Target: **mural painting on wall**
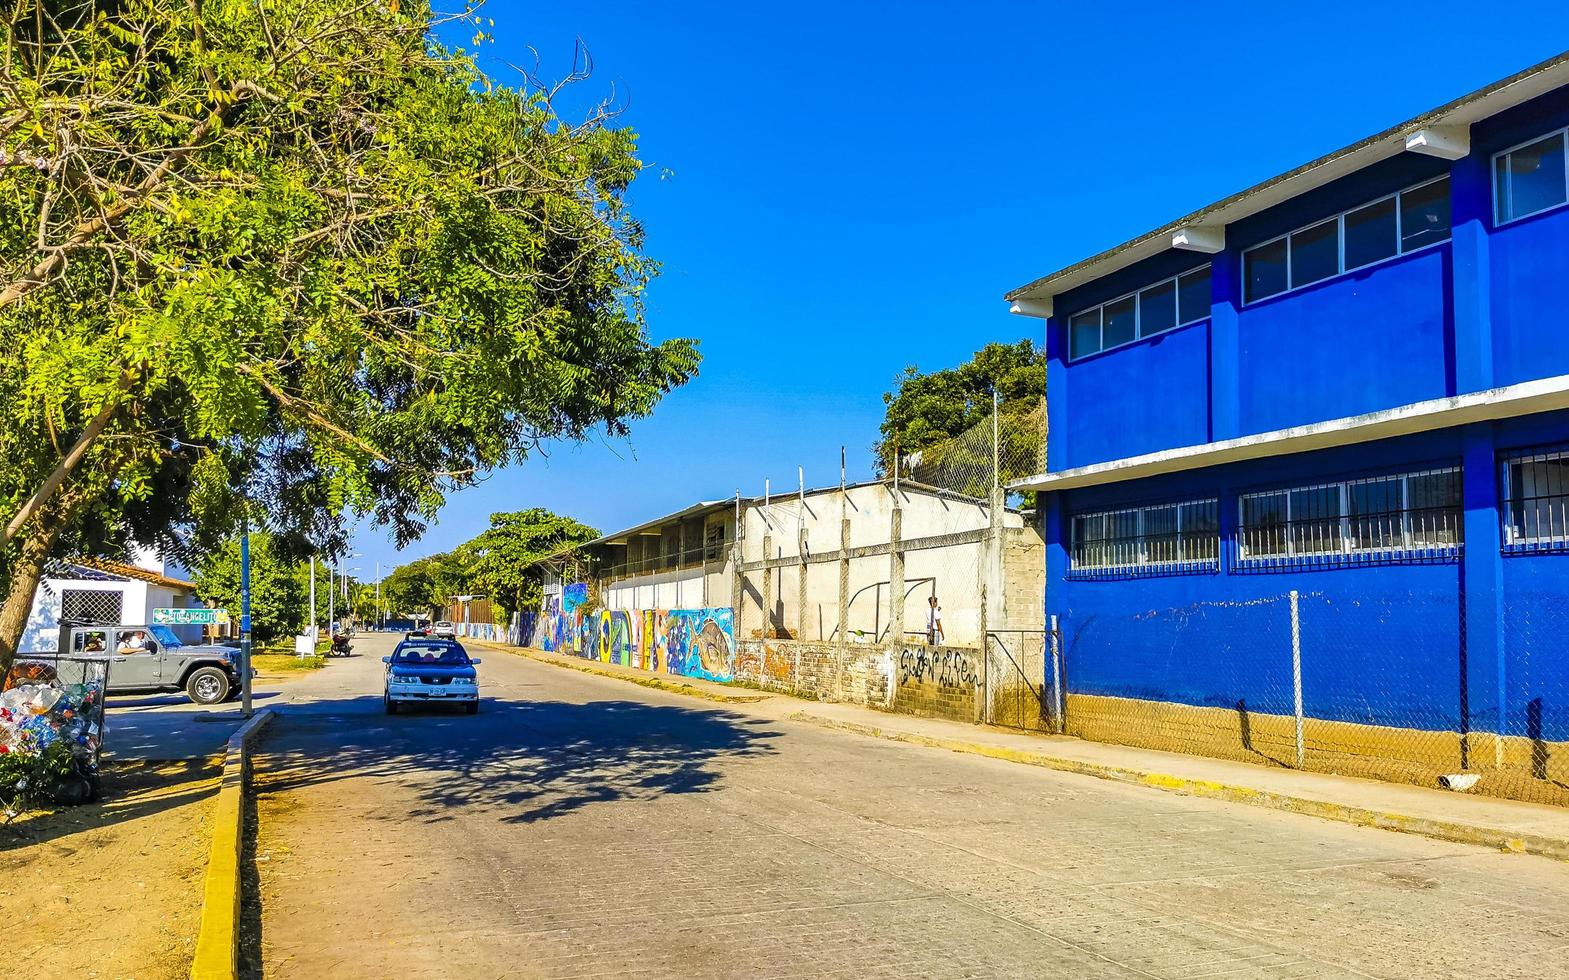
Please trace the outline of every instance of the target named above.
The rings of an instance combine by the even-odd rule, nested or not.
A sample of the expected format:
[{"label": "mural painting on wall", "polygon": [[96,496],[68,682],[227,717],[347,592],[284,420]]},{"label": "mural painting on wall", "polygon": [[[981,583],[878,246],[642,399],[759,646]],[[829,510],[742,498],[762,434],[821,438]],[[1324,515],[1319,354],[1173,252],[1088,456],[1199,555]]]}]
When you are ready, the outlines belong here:
[{"label": "mural painting on wall", "polygon": [[545,601],[540,617],[539,644],[546,651],[569,654],[605,662],[719,681],[733,680],[735,669],[735,646],[732,609],[726,608],[675,610],[600,610],[590,613],[579,607],[568,612],[554,596]]},{"label": "mural painting on wall", "polygon": [[588,587],[586,583],[572,583],[564,586],[561,598],[560,607],[561,612],[569,614],[587,602]]},{"label": "mural painting on wall", "polygon": [[732,610],[728,608],[671,610],[666,613],[667,659],[669,673],[727,682],[734,678],[735,648]]}]

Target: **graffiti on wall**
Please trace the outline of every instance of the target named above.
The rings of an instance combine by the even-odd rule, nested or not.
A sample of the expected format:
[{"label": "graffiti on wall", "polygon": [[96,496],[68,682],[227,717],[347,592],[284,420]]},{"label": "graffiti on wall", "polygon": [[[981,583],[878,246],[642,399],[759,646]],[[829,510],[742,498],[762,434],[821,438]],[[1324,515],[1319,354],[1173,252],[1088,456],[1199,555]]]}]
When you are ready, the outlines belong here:
[{"label": "graffiti on wall", "polygon": [[717,681],[733,680],[735,668],[735,645],[732,610],[728,607],[678,610],[598,610],[591,613],[581,608],[566,609],[556,597],[548,597],[540,614],[537,633],[539,646],[546,651],[579,656],[604,662]]},{"label": "graffiti on wall", "polygon": [[930,683],[945,687],[974,687],[976,683],[974,665],[970,656],[956,651],[944,651],[940,648],[921,647],[904,649],[900,654],[898,665],[898,681],[899,685]]}]

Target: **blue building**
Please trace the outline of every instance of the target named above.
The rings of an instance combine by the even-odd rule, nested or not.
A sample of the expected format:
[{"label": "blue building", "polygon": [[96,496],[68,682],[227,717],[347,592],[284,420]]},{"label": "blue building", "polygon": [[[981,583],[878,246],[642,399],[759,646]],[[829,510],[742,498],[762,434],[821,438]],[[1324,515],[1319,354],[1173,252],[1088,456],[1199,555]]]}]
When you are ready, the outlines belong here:
[{"label": "blue building", "polygon": [[1297,650],[1308,765],[1426,781],[1433,773],[1477,769],[1492,792],[1557,799],[1567,776],[1569,716],[1569,63],[1567,53],[1008,293],[1013,312],[1045,318],[1048,359],[1048,470],[1016,486],[1037,491],[1047,544],[1046,611],[1061,623],[1070,729],[1102,738],[1293,764]]}]

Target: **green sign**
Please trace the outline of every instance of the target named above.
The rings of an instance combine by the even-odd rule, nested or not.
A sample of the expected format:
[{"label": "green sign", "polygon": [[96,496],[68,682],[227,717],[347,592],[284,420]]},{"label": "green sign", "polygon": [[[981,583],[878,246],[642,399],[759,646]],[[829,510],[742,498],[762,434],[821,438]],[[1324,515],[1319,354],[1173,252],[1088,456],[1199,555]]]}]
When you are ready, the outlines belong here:
[{"label": "green sign", "polygon": [[228,625],[230,621],[229,615],[226,610],[205,608],[154,608],[152,612],[152,623],[163,625]]}]

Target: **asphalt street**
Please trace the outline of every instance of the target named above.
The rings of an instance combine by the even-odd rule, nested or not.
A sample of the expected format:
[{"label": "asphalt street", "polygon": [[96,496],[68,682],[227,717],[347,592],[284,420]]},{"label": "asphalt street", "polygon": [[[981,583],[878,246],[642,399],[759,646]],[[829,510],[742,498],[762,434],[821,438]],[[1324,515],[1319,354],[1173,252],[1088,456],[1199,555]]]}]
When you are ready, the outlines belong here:
[{"label": "asphalt street", "polygon": [[845,734],[783,720],[787,706],[718,705],[481,649],[482,713],[383,714],[379,659],[391,637],[360,637],[356,656],[296,682],[257,759],[260,970],[267,977],[1412,977],[1539,977],[1569,974],[1569,870],[1552,862]]}]

